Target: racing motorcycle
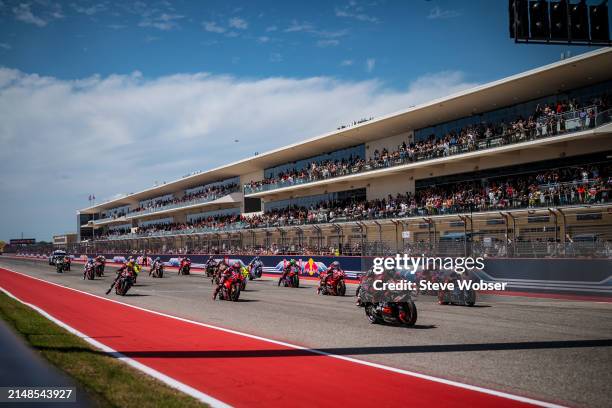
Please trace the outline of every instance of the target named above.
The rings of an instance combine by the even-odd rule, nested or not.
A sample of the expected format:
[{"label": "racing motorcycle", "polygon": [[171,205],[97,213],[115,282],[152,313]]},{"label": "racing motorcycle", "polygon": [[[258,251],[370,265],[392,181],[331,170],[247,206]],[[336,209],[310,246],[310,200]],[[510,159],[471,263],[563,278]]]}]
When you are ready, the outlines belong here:
[{"label": "racing motorcycle", "polygon": [[241,281],[242,279],[239,273],[232,273],[232,275],[225,279],[219,293],[219,298],[222,300],[238,301],[240,295],[241,289]]},{"label": "racing motorcycle", "polygon": [[150,270],[149,275],[153,277],[154,278],[163,278],[164,268],[164,266],[162,262],[158,262],[154,263]]},{"label": "racing motorcycle", "polygon": [[98,277],[103,277],[104,275],[105,263],[105,259],[101,258],[96,258],[94,266],[95,271],[95,275]]},{"label": "racing motorcycle", "polygon": [[70,261],[68,257],[63,257],[65,258],[58,258],[55,262],[56,269],[57,273],[63,273],[63,271],[69,271],[70,269]]},{"label": "racing motorcycle", "polygon": [[205,264],[205,266],[206,276],[210,278],[214,275],[218,265],[216,261],[214,259],[210,258],[209,258]]},{"label": "racing motorcycle", "polygon": [[334,270],[336,271],[325,273],[320,274],[320,286],[318,289],[318,293],[322,295],[343,296],[346,294],[346,282],[345,284],[346,275],[343,270]]},{"label": "racing motorcycle", "polygon": [[247,281],[250,279],[250,273],[248,267],[247,268],[246,266],[241,268],[240,272],[240,276],[239,276],[241,285],[241,289],[243,292],[246,288]]},{"label": "racing motorcycle", "polygon": [[375,324],[383,323],[398,324],[409,327],[414,326],[417,320],[417,311],[416,304],[409,297],[403,296],[395,297],[392,302],[378,302],[374,303],[366,302],[364,304],[366,316],[370,323]]},{"label": "racing motorcycle", "polygon": [[259,278],[261,278],[263,271],[263,266],[262,262],[259,260],[257,261],[251,261],[247,266],[249,273],[248,279],[251,280]]},{"label": "racing motorcycle", "polygon": [[185,258],[181,260],[178,272],[178,275],[189,275],[190,273],[191,263],[190,259],[186,258]]},{"label": "racing motorcycle", "polygon": [[[366,317],[371,324],[379,324],[384,323],[393,324],[397,324],[409,327],[414,326],[417,320],[417,309],[409,291],[376,290],[373,282],[385,278],[370,271],[362,277],[358,290],[358,300],[357,305],[364,307]],[[385,279],[389,280],[389,276]]]},{"label": "racing motorcycle", "polygon": [[71,269],[71,258],[69,256],[65,256],[64,259],[64,270],[66,271],[70,271]]},{"label": "racing motorcycle", "polygon": [[125,296],[130,288],[134,285],[134,278],[132,273],[127,270],[121,271],[123,272],[118,272],[116,277],[111,286],[106,292],[107,296],[112,290],[114,287],[116,295]]},{"label": "racing motorcycle", "polygon": [[466,288],[460,289],[457,283],[461,280],[467,281],[469,279],[465,276],[460,277],[452,276],[444,280],[447,283],[454,283],[454,287],[452,291],[448,289],[438,291],[438,303],[441,305],[446,305],[451,304],[456,305],[473,306],[476,302],[476,291],[470,287],[469,289]]},{"label": "racing motorcycle", "polygon": [[228,267],[225,263],[220,263],[216,265],[215,269],[212,273],[211,283],[214,285],[218,285],[220,281],[221,277],[223,273]]},{"label": "racing motorcycle", "polygon": [[299,272],[297,268],[298,267],[291,266],[289,271],[286,273],[284,277],[279,278],[278,285],[279,286],[298,288],[299,286]]},{"label": "racing motorcycle", "polygon": [[94,280],[95,276],[95,268],[94,264],[90,263],[88,263],[85,265],[85,269],[84,274],[87,280]]}]

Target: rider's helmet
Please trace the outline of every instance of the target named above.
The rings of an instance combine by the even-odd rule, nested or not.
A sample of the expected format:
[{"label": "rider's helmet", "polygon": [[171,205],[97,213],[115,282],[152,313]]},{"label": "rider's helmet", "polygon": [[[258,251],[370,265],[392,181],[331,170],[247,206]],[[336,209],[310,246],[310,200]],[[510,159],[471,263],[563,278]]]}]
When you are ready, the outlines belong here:
[{"label": "rider's helmet", "polygon": [[237,270],[240,270],[241,266],[240,262],[236,261],[232,266]]},{"label": "rider's helmet", "polygon": [[330,268],[334,268],[338,269],[340,267],[340,263],[338,261],[334,261],[330,266]]},{"label": "rider's helmet", "polygon": [[289,263],[291,266],[295,266],[297,265],[297,261],[295,259],[291,259]]},{"label": "rider's helmet", "polygon": [[160,257],[157,257],[155,260],[155,262],[159,262],[160,261]]}]

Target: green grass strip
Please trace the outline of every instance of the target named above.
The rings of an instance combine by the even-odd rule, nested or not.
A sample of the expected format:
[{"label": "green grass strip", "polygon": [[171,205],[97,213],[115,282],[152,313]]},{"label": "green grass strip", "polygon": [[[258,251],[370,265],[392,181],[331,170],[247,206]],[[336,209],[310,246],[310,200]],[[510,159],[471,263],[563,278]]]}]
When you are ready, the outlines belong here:
[{"label": "green grass strip", "polygon": [[206,405],[197,400],[166,385],[161,382],[94,348],[83,340],[47,319],[34,310],[0,292],[0,316],[22,336],[32,348],[38,352],[48,361],[72,377],[81,388],[85,390],[94,404],[105,407],[201,407]]}]

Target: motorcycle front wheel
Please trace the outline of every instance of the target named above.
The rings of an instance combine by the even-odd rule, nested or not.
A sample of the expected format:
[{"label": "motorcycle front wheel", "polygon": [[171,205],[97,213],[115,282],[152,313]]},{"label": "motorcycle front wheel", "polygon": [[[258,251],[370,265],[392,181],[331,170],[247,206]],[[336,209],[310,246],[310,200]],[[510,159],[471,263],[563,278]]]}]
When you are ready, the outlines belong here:
[{"label": "motorcycle front wheel", "polygon": [[341,281],[337,284],[337,288],[336,292],[338,296],[345,296],[346,290],[346,286],[344,282],[345,281]]},{"label": "motorcycle front wheel", "polygon": [[368,320],[371,324],[377,324],[381,322],[381,320],[378,316],[376,312],[376,308],[374,304],[367,304],[365,307],[365,313]]},{"label": "motorcycle front wheel", "polygon": [[234,286],[234,287],[231,293],[231,300],[235,302],[238,301],[240,294],[240,286]]}]

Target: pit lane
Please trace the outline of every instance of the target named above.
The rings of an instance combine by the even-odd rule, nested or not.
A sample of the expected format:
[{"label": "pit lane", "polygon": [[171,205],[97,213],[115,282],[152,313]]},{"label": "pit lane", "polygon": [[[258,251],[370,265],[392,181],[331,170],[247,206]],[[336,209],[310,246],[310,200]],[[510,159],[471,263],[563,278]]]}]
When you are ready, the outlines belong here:
[{"label": "pit lane", "polygon": [[[362,309],[354,307],[354,285],[349,285],[347,298],[317,296],[314,291],[315,281],[301,281],[304,287],[296,289],[277,287],[275,281],[269,278],[249,282],[238,303],[211,301],[212,287],[209,280],[200,275],[179,276],[169,269],[162,280],[149,278],[146,272],[141,273],[138,283],[122,301],[142,307],[198,321],[365,360],[540,399],[571,405],[603,407],[609,403],[612,359],[612,304],[513,297],[480,296],[476,307],[439,306],[432,297],[421,296],[417,300],[419,315],[417,326],[411,329],[368,324]],[[105,278],[93,281],[82,281],[81,265],[73,264],[73,271],[60,275],[44,262],[0,258],[0,266],[74,288],[101,295],[111,285],[110,267]],[[302,384],[310,380],[316,385],[318,379],[301,379]]]}]

